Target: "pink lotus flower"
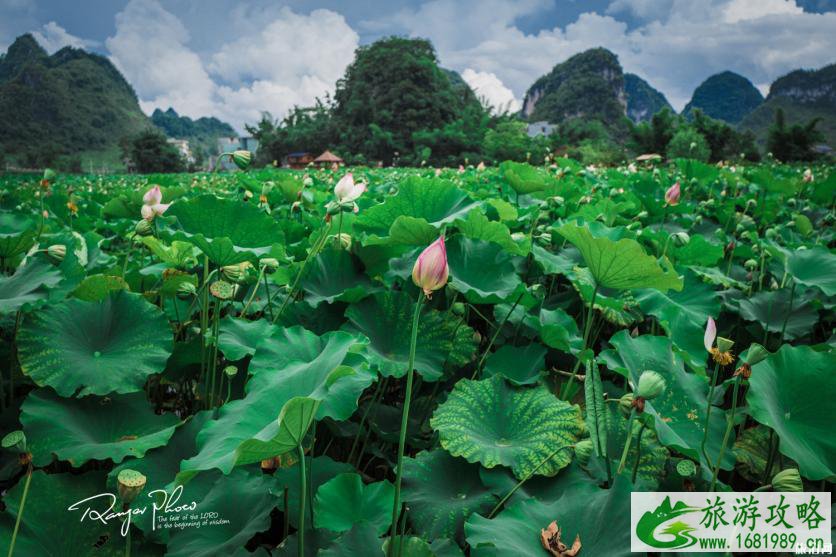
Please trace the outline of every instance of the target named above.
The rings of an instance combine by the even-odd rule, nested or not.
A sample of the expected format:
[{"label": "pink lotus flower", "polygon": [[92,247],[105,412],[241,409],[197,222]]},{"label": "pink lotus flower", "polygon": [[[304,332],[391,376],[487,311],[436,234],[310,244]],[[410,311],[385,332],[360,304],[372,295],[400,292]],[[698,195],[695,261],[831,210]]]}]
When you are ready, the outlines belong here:
[{"label": "pink lotus flower", "polygon": [[366,184],[361,182],[355,184],[352,173],[349,172],[339,180],[334,189],[335,194],[340,203],[347,203],[352,202],[359,198],[366,189]]},{"label": "pink lotus flower", "polygon": [[441,288],[447,283],[449,270],[447,262],[446,249],[443,235],[437,240],[427,247],[419,256],[413,268],[412,274],[413,282],[422,289],[424,293],[427,297],[431,296],[432,292]]},{"label": "pink lotus flower", "polygon": [[161,203],[162,199],[162,193],[159,186],[155,185],[144,194],[143,199],[143,205],[141,208],[141,215],[143,219],[150,221],[156,217],[162,215],[169,208],[170,204],[165,204]]},{"label": "pink lotus flower", "polygon": [[678,181],[666,191],[664,198],[667,205],[674,206],[678,205],[680,199],[681,193],[681,189]]},{"label": "pink lotus flower", "polygon": [[713,318],[709,316],[704,335],[704,347],[710,353],[713,346],[713,344],[717,336],[717,331],[716,324]]}]

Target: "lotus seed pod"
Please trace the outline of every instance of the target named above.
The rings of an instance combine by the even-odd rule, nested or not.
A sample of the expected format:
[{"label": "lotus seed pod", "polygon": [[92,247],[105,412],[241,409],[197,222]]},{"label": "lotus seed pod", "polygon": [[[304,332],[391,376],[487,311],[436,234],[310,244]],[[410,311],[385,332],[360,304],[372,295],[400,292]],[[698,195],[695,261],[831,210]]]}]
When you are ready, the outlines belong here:
[{"label": "lotus seed pod", "polygon": [[220,280],[211,284],[209,288],[210,293],[216,298],[224,300],[230,299],[235,296],[236,286],[226,281]]},{"label": "lotus seed pod", "polygon": [[120,471],[117,477],[118,491],[120,498],[125,505],[129,505],[136,497],[146,485],[147,479],[144,475],[137,471],[130,469],[125,469]]},{"label": "lotus seed pod", "polygon": [[684,246],[688,244],[690,240],[690,235],[685,232],[678,232],[671,235],[671,238],[675,246],[680,247]]},{"label": "lotus seed pod", "polygon": [[275,258],[264,258],[260,260],[260,264],[268,271],[266,272],[271,272],[277,270],[279,266],[279,261]]},{"label": "lotus seed pod", "polygon": [[751,367],[762,361],[770,354],[761,344],[753,343],[749,348],[747,354],[746,361]]},{"label": "lotus seed pod", "polygon": [[694,220],[694,222],[697,226],[698,225],[702,224],[703,220],[703,219],[702,215],[697,215]]},{"label": "lotus seed pod", "polygon": [[189,298],[196,293],[196,286],[191,282],[184,281],[179,284],[177,291],[177,296],[183,299]]},{"label": "lotus seed pod", "polygon": [[26,452],[27,446],[26,438],[24,432],[20,430],[16,430],[6,434],[0,442],[0,446],[5,449],[15,449],[22,453]]},{"label": "lotus seed pod", "polygon": [[574,448],[576,457],[579,465],[584,467],[587,466],[592,455],[593,451],[593,442],[589,439],[585,439],[576,443]]},{"label": "lotus seed pod", "polygon": [[252,162],[252,152],[245,150],[237,150],[232,153],[231,157],[234,163],[238,168],[242,170],[246,170],[250,166]]},{"label": "lotus seed pod", "polygon": [[794,468],[779,471],[772,479],[772,485],[775,491],[784,492],[801,492],[804,490],[802,480],[798,470]]},{"label": "lotus seed pod", "polygon": [[50,245],[47,249],[47,253],[50,258],[59,263],[63,261],[66,255],[66,246],[62,244],[56,244]]},{"label": "lotus seed pod", "polygon": [[451,310],[454,315],[459,316],[463,316],[465,312],[465,304],[461,302],[457,302],[452,305]]},{"label": "lotus seed pod", "polygon": [[638,387],[636,391],[636,395],[641,398],[647,400],[651,400],[659,396],[665,390],[666,384],[665,379],[658,373],[654,371],[645,371],[639,376]]},{"label": "lotus seed pod", "polygon": [[685,459],[678,461],[676,466],[676,470],[679,475],[685,478],[693,477],[696,473],[696,466],[693,461]]},{"label": "lotus seed pod", "polygon": [[340,233],[337,237],[338,242],[343,249],[349,249],[352,243],[352,239],[350,235],[346,233]]},{"label": "lotus seed pod", "polygon": [[136,224],[134,230],[135,234],[142,236],[147,236],[152,234],[153,230],[151,222],[145,219],[140,219]]},{"label": "lotus seed pod", "polygon": [[720,352],[729,352],[732,348],[734,344],[734,341],[718,336],[717,339],[717,347]]},{"label": "lotus seed pod", "polygon": [[758,266],[758,262],[756,260],[752,259],[747,259],[744,263],[745,270],[746,269],[750,271],[751,271],[755,270]]},{"label": "lotus seed pod", "polygon": [[238,368],[236,366],[232,365],[228,365],[223,370],[225,374],[226,374],[228,378],[231,378],[236,376],[238,372]]}]

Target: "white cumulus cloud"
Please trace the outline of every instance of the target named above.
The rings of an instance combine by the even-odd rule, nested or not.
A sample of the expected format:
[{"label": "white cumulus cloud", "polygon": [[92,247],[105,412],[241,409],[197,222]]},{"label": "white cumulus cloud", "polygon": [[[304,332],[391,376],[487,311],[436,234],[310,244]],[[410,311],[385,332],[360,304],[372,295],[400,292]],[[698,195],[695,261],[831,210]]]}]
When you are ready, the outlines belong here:
[{"label": "white cumulus cloud", "polygon": [[[132,0],[116,18],[116,33],[105,42],[112,60],[134,86],[146,112],[173,107],[178,113],[192,117],[215,116],[227,121],[242,132],[245,123],[256,123],[262,111],[270,111],[275,117],[282,117],[295,105],[310,105],[319,97],[331,92],[353,57],[360,39],[341,15],[329,10],[316,10],[307,15],[295,13],[289,8],[257,13],[237,12],[238,24],[251,29],[247,35],[223,44],[202,57],[189,46],[189,34],[183,23],[156,0]],[[249,16],[248,21],[239,21],[243,16]]]},{"label": "white cumulus cloud", "polygon": [[50,21],[39,29],[32,32],[32,34],[41,46],[51,54],[59,50],[64,47],[69,46],[76,48],[86,48],[93,45],[94,43],[71,34],[54,21]]},{"label": "white cumulus cloud", "polygon": [[478,72],[468,67],[461,75],[464,80],[471,88],[479,98],[484,100],[484,103],[493,108],[498,112],[516,112],[521,108],[521,104],[512,91],[502,83],[502,82],[494,73],[486,72]]}]

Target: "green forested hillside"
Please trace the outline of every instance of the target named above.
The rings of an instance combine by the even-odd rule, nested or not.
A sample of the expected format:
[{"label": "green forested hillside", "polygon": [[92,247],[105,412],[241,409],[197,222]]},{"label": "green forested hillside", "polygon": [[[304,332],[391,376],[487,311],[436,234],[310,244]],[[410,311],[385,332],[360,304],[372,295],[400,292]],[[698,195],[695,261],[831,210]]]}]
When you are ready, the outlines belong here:
[{"label": "green forested hillside", "polygon": [[163,111],[158,108],[152,114],[151,119],[152,123],[163,131],[168,137],[188,140],[193,153],[201,159],[209,155],[217,154],[217,138],[222,137],[232,137],[236,135],[235,129],[229,124],[214,117],[202,117],[194,120],[186,116],[180,116],[173,108]]},{"label": "green forested hillside", "polygon": [[0,146],[7,158],[20,166],[38,166],[51,165],[80,168],[92,160],[112,167],[119,164],[118,143],[121,138],[134,134],[151,124],[141,110],[133,88],[107,58],[68,46],[49,56],[30,34],[18,38],[0,60]]},{"label": "green forested hillside", "polygon": [[653,115],[664,108],[673,109],[664,94],[654,88],[644,80],[635,74],[625,73],[624,78],[625,95],[627,104],[626,109],[627,116],[634,122],[649,121]]},{"label": "green forested hillside", "polygon": [[689,116],[692,110],[698,108],[705,114],[713,118],[736,124],[763,102],[763,96],[747,78],[733,72],[726,71],[711,76],[696,88],[690,101],[683,110],[683,115]]}]

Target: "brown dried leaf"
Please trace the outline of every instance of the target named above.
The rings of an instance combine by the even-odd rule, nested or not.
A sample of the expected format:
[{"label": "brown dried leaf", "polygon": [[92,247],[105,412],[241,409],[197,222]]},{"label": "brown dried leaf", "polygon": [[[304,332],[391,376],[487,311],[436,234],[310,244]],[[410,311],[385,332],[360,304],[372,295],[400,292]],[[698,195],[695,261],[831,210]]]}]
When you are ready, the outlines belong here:
[{"label": "brown dried leaf", "polygon": [[576,536],[571,548],[561,541],[561,529],[554,520],[546,529],[541,530],[541,543],[543,547],[547,552],[554,557],[576,557],[580,551],[581,545],[579,535]]}]

